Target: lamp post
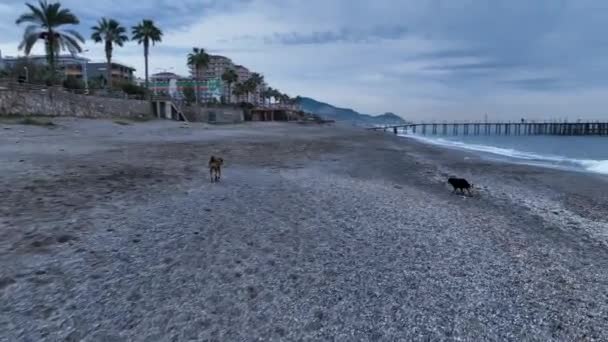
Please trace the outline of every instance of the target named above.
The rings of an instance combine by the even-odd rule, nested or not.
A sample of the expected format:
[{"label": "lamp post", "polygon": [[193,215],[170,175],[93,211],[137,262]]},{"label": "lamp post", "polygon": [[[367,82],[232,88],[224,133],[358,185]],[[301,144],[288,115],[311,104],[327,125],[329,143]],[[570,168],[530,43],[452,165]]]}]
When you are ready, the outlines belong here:
[{"label": "lamp post", "polygon": [[23,68],[25,72],[25,82],[28,83],[29,83],[29,70],[27,66],[24,66]]}]

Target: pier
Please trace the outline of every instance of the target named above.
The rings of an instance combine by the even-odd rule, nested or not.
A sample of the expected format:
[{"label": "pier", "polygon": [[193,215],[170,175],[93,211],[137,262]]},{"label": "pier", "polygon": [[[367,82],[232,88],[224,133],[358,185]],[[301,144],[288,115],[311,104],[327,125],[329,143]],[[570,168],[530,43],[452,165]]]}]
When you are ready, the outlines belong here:
[{"label": "pier", "polygon": [[534,135],[580,136],[608,136],[608,122],[577,122],[573,123],[563,122],[529,122],[503,123],[496,122],[494,123],[416,123],[397,125],[377,127],[370,128],[370,130],[377,130],[399,134],[445,135],[503,135],[507,136]]}]

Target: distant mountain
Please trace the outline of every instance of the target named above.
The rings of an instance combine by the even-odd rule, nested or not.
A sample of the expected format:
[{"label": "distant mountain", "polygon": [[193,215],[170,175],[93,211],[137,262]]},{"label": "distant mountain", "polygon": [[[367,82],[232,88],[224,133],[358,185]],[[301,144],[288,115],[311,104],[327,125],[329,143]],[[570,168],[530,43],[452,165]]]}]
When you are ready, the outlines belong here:
[{"label": "distant mountain", "polygon": [[398,124],[405,123],[404,119],[393,113],[387,113],[375,116],[366,114],[362,114],[347,108],[341,108],[306,97],[298,97],[298,103],[303,111],[319,115],[325,119],[351,123],[361,125],[377,125]]}]

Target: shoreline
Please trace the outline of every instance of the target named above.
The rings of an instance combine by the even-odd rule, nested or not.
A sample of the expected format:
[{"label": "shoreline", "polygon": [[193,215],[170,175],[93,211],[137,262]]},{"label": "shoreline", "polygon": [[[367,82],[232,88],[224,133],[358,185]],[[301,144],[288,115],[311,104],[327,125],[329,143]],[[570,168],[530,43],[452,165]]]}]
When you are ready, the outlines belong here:
[{"label": "shoreline", "polygon": [[445,178],[452,175],[462,176],[469,179],[480,188],[482,193],[490,196],[494,201],[522,207],[535,213],[551,224],[559,225],[570,231],[574,225],[608,247],[608,221],[608,217],[600,213],[608,211],[608,175],[594,172],[570,169],[488,158],[476,152],[432,144],[414,139],[408,139],[411,144],[424,151],[421,155],[423,159],[431,162],[437,167],[437,171]]},{"label": "shoreline", "polygon": [[[0,308],[0,339],[51,341],[69,338],[80,340],[187,340],[406,339],[520,340],[528,338],[544,340],[606,339],[608,328],[608,246],[607,241],[608,183],[606,178],[538,167],[490,162],[465,151],[449,150],[381,133],[343,127],[261,124],[214,126],[157,121],[122,126],[106,120],[59,119],[56,128],[23,127],[0,130],[0,196],[6,199],[0,206]],[[452,194],[445,180],[452,173],[472,180],[480,188],[473,198]],[[207,165],[211,153],[225,159],[222,183],[209,184]]]},{"label": "shoreline", "polygon": [[541,154],[534,152],[513,149],[513,148],[500,147],[484,144],[469,143],[460,141],[442,141],[434,139],[431,137],[400,134],[399,137],[410,139],[447,149],[463,151],[475,154],[481,156],[490,161],[505,162],[516,164],[543,167],[568,171],[583,172],[608,176],[608,170],[604,170],[604,166],[608,160],[584,159],[562,156]]}]

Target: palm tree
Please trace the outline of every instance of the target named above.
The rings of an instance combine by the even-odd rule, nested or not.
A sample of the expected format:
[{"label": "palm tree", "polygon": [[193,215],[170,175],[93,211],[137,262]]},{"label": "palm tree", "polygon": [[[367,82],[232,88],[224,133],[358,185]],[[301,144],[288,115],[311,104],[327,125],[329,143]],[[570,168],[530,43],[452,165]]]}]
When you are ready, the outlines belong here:
[{"label": "palm tree", "polygon": [[272,89],[272,92],[271,97],[273,97],[275,101],[276,102],[280,102],[280,99],[282,94],[279,90],[275,89]]},{"label": "palm tree", "polygon": [[243,83],[236,83],[233,90],[233,94],[237,97],[237,101],[239,101],[241,97],[247,93],[247,86]]},{"label": "palm tree", "polygon": [[95,43],[105,42],[105,50],[107,65],[107,80],[106,85],[108,89],[112,89],[112,65],[111,61],[112,59],[113,45],[115,44],[121,48],[125,42],[129,40],[128,36],[126,34],[126,29],[113,19],[101,18],[99,21],[97,26],[92,27],[93,32],[91,38]]},{"label": "palm tree", "polygon": [[256,92],[259,88],[264,82],[264,77],[258,73],[252,73],[251,76],[248,81],[249,82],[248,86],[249,92],[250,93]]},{"label": "palm tree", "polygon": [[231,103],[232,93],[232,84],[238,82],[238,75],[234,69],[227,69],[222,75],[222,80],[228,84],[229,101],[227,102]]},{"label": "palm tree", "polygon": [[257,84],[253,78],[253,77],[248,78],[243,84],[243,89],[245,93],[246,97],[246,102],[249,102],[250,94],[254,92],[256,90],[257,86]]},{"label": "palm tree", "polygon": [[206,53],[204,49],[200,48],[193,48],[192,52],[188,54],[187,61],[187,65],[195,70],[195,81],[196,85],[195,89],[196,97],[196,103],[198,103],[199,91],[198,81],[199,79],[200,69],[206,68],[208,65],[210,60],[210,56]]},{"label": "palm tree", "polygon": [[66,49],[73,55],[82,52],[81,43],[84,43],[84,39],[79,33],[74,30],[68,29],[62,30],[61,26],[79,24],[79,19],[68,9],[62,9],[60,3],[53,3],[49,4],[46,0],[39,0],[39,8],[27,2],[26,5],[30,11],[21,15],[16,21],[17,25],[24,23],[29,23],[25,30],[23,39],[18,48],[25,51],[26,55],[30,54],[31,50],[38,40],[44,41],[47,60],[52,74],[52,80],[55,81],[56,65],[56,59],[60,51]]},{"label": "palm tree", "polygon": [[269,106],[272,105],[272,101],[271,101],[274,95],[275,91],[276,90],[271,87],[269,87],[263,91],[262,94],[264,99],[268,99],[268,104]]},{"label": "palm tree", "polygon": [[145,19],[136,26],[132,27],[132,40],[138,41],[138,44],[143,44],[144,48],[145,66],[145,83],[146,89],[149,89],[149,74],[148,57],[149,55],[150,41],[154,46],[156,42],[161,42],[163,34],[161,30],[155,26],[154,21]]}]

